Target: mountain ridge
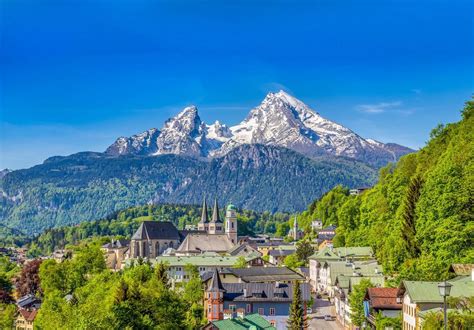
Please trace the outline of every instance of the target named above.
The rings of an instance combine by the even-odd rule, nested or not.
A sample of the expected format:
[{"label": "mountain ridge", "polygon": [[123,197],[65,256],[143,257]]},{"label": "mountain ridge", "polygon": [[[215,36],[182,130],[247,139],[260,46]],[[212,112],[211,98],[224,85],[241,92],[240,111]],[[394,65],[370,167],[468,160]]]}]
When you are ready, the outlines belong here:
[{"label": "mountain ridge", "polygon": [[383,143],[370,139],[365,139],[346,127],[325,118],[298,99],[283,91],[276,93],[268,93],[260,105],[252,109],[244,120],[235,126],[229,127],[217,121],[213,125],[208,125],[200,119],[196,105],[187,107],[176,116],[167,120],[161,130],[154,129],[152,137],[149,130],[131,137],[120,137],[104,152],[116,156],[122,155],[139,154],[153,156],[170,153],[187,155],[195,157],[213,158],[222,156],[238,146],[244,144],[259,144],[281,146],[301,153],[306,156],[315,157],[327,155],[348,157],[363,161],[375,167],[381,167],[387,163],[396,161],[401,156],[414,150],[394,143]]}]

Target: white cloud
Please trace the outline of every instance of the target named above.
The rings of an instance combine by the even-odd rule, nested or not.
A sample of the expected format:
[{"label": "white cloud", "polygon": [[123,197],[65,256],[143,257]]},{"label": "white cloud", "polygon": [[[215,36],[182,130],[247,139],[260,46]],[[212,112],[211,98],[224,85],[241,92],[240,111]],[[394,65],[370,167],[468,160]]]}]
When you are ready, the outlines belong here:
[{"label": "white cloud", "polygon": [[355,106],[358,111],[370,114],[376,114],[383,113],[387,111],[393,110],[402,105],[402,101],[395,101],[391,102],[382,102],[374,104],[362,104]]}]

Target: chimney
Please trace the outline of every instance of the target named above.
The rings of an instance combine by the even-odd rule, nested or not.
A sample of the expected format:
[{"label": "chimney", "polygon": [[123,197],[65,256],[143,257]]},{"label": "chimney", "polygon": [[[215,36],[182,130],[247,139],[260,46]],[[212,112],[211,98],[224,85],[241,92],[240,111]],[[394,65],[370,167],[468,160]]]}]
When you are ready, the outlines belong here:
[{"label": "chimney", "polygon": [[244,297],[247,297],[247,289],[245,288],[244,287],[243,292]]}]

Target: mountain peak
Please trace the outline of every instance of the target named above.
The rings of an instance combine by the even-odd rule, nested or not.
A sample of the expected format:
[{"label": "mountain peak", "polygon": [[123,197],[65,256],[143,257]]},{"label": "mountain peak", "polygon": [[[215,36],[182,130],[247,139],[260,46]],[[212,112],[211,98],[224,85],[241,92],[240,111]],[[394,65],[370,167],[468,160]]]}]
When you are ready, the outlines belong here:
[{"label": "mountain peak", "polygon": [[129,138],[123,137],[118,139],[112,146],[107,149],[107,153],[114,155],[131,154],[156,155],[167,154],[181,154],[194,157],[218,157],[243,144],[259,144],[283,147],[299,152],[309,157],[322,156],[342,156],[364,161],[378,166],[397,159],[403,154],[408,153],[410,149],[382,143],[361,137],[346,127],[324,118],[310,107],[287,92],[281,91],[268,93],[260,104],[251,110],[245,119],[237,125],[229,127],[217,121],[210,125],[206,125],[199,116],[197,107],[193,105],[187,106],[175,116],[167,120],[161,130],[153,129]]}]

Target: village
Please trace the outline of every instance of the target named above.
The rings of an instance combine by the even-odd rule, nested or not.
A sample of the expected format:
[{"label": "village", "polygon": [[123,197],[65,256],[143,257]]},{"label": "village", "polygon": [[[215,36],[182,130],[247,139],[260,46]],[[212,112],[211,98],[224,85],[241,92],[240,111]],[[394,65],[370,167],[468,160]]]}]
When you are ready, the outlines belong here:
[{"label": "village", "polygon": [[[119,272],[135,263],[149,262],[153,265],[165,264],[171,287],[177,290],[190,279],[190,266],[198,270],[204,290],[202,302],[207,323],[202,329],[287,329],[291,306],[298,285],[306,327],[310,329],[377,329],[377,320],[381,317],[388,319],[401,319],[401,328],[409,330],[423,329],[424,317],[431,312],[438,312],[444,308],[444,297],[474,297],[474,264],[455,264],[451,266],[452,279],[444,283],[415,281],[403,281],[396,287],[390,286],[390,280],[379,263],[371,247],[333,247],[337,227],[333,225],[323,226],[322,220],[314,219],[311,224],[312,237],[309,241],[295,219],[286,239],[266,236],[237,236],[237,209],[233,204],[226,205],[223,220],[216,200],[210,213],[205,200],[198,226],[179,231],[172,222],[158,221],[143,221],[130,240],[114,239],[101,247],[107,266],[113,272]],[[41,307],[41,297],[32,294],[16,298],[17,311],[15,321],[15,329],[34,330],[35,318]],[[362,326],[355,326],[351,298],[361,287],[361,283],[369,283],[361,294],[359,317],[363,317]],[[9,257],[11,261],[22,265],[28,263],[25,250],[1,248],[1,254]],[[69,251],[60,250],[45,258],[53,259],[59,263],[71,256]],[[298,255],[306,255],[301,263],[290,262]],[[399,327],[387,326],[383,329],[396,329]],[[445,289],[443,298],[441,288]]]}]

